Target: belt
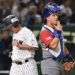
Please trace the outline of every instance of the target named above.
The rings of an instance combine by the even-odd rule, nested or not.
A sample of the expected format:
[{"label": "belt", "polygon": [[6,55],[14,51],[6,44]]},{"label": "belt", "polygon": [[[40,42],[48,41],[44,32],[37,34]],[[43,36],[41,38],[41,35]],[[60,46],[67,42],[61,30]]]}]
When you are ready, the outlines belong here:
[{"label": "belt", "polygon": [[18,60],[16,61],[12,61],[12,63],[16,63],[18,65],[23,65],[21,64],[29,62],[30,59],[34,59],[33,58],[29,58],[23,61],[23,62]]},{"label": "belt", "polygon": [[[24,63],[21,61],[12,61],[12,63],[16,63],[18,65],[22,65]],[[26,60],[24,62],[26,63],[30,60]]]}]

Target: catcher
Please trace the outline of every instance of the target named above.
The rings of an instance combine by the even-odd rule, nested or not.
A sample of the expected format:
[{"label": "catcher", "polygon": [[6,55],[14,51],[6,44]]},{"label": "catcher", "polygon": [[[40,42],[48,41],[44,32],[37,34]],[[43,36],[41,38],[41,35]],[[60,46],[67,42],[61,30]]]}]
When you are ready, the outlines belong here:
[{"label": "catcher", "polygon": [[[42,75],[65,75],[65,71],[69,71],[73,68],[74,64],[74,60],[72,58],[70,54],[67,50],[64,50],[65,46],[64,45],[64,38],[62,32],[63,34],[62,26],[60,22],[59,17],[61,14],[61,9],[58,5],[54,3],[49,3],[51,4],[47,4],[45,7],[43,14],[45,20],[45,24],[42,28],[42,30],[41,30],[39,39],[42,46],[43,54],[43,60],[41,61],[41,65]],[[64,62],[63,64],[62,66],[62,62]]]}]

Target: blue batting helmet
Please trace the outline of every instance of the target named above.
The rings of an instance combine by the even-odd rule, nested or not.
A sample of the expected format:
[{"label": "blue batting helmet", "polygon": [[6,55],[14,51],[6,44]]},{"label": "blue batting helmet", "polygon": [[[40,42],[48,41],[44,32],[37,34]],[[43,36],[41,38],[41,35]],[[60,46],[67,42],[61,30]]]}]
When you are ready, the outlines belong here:
[{"label": "blue batting helmet", "polygon": [[60,6],[55,3],[50,3],[52,4],[47,4],[45,7],[43,14],[44,19],[45,18],[54,13],[61,13],[61,9]]}]

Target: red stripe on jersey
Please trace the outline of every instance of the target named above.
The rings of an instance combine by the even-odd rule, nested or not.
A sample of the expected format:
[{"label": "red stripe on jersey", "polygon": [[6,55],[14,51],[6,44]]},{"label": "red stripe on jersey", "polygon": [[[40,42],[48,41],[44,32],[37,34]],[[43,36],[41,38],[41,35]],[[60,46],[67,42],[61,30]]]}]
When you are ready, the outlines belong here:
[{"label": "red stripe on jersey", "polygon": [[45,44],[47,48],[48,45],[49,47],[50,42],[54,39],[54,37],[52,33],[47,31],[48,30],[43,30],[45,31],[41,31],[40,34],[39,38],[41,42]]}]

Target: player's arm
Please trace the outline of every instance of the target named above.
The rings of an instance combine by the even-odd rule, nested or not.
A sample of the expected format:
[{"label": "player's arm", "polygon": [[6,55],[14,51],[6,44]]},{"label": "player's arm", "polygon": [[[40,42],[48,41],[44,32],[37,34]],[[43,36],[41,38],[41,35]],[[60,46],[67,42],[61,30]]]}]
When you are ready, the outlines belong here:
[{"label": "player's arm", "polygon": [[[17,43],[17,47],[24,50],[30,50],[28,51],[34,50],[38,50],[38,45],[35,35],[32,33],[34,32],[28,31],[28,33],[24,35],[25,41],[20,41]],[[27,42],[26,43],[26,41],[27,41]]]},{"label": "player's arm", "polygon": [[67,55],[69,54],[69,51],[67,47],[65,45],[64,48],[64,54]]},{"label": "player's arm", "polygon": [[45,30],[45,31],[40,32],[40,37],[39,37],[41,42],[45,44],[46,47],[51,48],[53,49],[51,50],[55,50],[58,45],[59,41],[59,39],[55,37],[54,36],[52,33]]},{"label": "player's arm", "polygon": [[74,58],[72,56],[70,52],[65,45],[64,50],[65,58],[66,60],[64,61],[71,61],[72,62],[73,61],[74,63]]},{"label": "player's arm", "polygon": [[34,50],[38,50],[38,44],[35,36],[33,32],[29,30],[28,30],[26,34],[24,34],[25,41],[24,39],[24,41],[20,41],[17,43],[17,47],[24,50],[30,50],[28,51]]},{"label": "player's arm", "polygon": [[59,42],[59,39],[55,37],[49,44],[49,47],[53,49],[54,51],[57,47]]},{"label": "player's arm", "polygon": [[51,43],[48,45],[54,49],[57,48],[59,41],[59,37],[61,36],[62,32],[62,26],[58,20],[57,25],[54,25],[55,28],[54,35],[55,36]]},{"label": "player's arm", "polygon": [[63,60],[63,66],[65,71],[69,71],[73,69],[75,65],[75,63],[74,59],[71,54],[67,48],[68,47],[64,47],[64,50],[65,56]]},{"label": "player's arm", "polygon": [[38,47],[34,47],[30,46],[22,41],[20,41],[17,43],[17,47],[24,50],[30,50],[28,51],[33,50],[38,50]]}]

